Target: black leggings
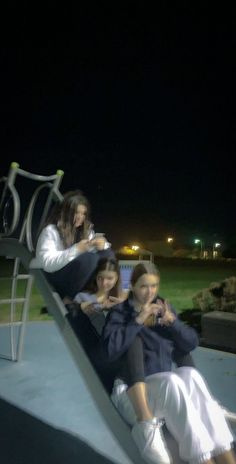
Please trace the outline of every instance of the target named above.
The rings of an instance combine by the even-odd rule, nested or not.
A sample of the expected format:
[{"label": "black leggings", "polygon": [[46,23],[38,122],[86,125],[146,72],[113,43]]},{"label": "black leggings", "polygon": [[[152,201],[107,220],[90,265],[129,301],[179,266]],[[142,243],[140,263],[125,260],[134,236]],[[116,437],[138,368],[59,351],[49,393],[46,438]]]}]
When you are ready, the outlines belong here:
[{"label": "black leggings", "polygon": [[122,364],[118,373],[118,375],[128,386],[128,388],[132,387],[135,383],[140,382],[145,382],[144,368],[143,349],[143,343],[140,337],[137,335],[125,354],[121,358],[121,362]]},{"label": "black leggings", "polygon": [[87,283],[90,279],[97,266],[98,262],[101,258],[114,258],[115,256],[113,250],[108,249],[106,250],[98,251],[94,253],[88,252],[83,253],[69,263],[61,269],[57,271],[50,273],[45,271],[46,278],[59,294],[63,298],[67,296],[73,299],[77,293],[83,290]]}]

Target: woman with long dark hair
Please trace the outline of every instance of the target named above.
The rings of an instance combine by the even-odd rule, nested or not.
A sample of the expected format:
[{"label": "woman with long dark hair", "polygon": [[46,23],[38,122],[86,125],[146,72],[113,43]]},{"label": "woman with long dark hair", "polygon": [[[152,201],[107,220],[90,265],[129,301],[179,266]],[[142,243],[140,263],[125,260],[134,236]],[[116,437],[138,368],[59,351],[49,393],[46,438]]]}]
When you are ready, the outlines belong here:
[{"label": "woman with long dark hair", "polygon": [[119,265],[116,259],[110,258],[101,258],[98,263],[97,267],[93,274],[89,283],[84,291],[77,294],[74,299],[75,302],[79,303],[81,309],[88,317],[96,329],[100,336],[105,322],[105,318],[111,308],[115,305],[123,301],[127,296],[127,292],[123,291],[121,287],[121,281]]},{"label": "woman with long dark hair", "polygon": [[95,234],[90,218],[90,206],[88,201],[81,191],[75,190],[66,193],[61,203],[58,202],[54,207],[46,223],[39,236],[36,249],[36,258],[31,262],[31,267],[41,267],[45,272],[49,281],[62,298],[68,296],[73,299],[77,293],[81,291],[89,280],[95,269],[100,258],[103,257],[115,257],[110,244],[102,234]]}]

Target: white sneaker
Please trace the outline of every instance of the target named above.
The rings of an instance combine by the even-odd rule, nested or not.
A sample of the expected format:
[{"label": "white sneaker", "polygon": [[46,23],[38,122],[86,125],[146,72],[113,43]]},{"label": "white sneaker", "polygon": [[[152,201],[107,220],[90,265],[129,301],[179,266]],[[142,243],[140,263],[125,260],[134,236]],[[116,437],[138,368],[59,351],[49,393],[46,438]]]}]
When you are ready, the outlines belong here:
[{"label": "white sneaker", "polygon": [[141,454],[146,462],[150,464],[171,464],[172,460],[167,450],[163,435],[161,428],[163,424],[155,418],[149,421],[137,422],[133,427],[131,433],[136,444]]}]

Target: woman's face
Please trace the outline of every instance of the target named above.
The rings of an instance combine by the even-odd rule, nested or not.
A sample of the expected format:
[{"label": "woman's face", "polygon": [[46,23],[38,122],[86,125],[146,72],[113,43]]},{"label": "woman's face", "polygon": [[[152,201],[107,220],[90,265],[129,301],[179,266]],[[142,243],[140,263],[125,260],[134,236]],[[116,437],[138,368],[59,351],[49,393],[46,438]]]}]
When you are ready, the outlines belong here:
[{"label": "woman's face", "polygon": [[74,216],[74,223],[75,227],[78,227],[82,225],[83,224],[86,217],[87,212],[87,208],[86,206],[81,204],[82,205],[78,205],[77,208],[76,212]]},{"label": "woman's face", "polygon": [[96,280],[98,290],[108,292],[114,287],[118,279],[117,273],[114,271],[103,270],[98,273]]},{"label": "woman's face", "polygon": [[147,304],[152,302],[153,300],[157,295],[159,288],[160,279],[159,276],[152,274],[143,274],[132,288],[133,294],[135,299],[141,304]]}]

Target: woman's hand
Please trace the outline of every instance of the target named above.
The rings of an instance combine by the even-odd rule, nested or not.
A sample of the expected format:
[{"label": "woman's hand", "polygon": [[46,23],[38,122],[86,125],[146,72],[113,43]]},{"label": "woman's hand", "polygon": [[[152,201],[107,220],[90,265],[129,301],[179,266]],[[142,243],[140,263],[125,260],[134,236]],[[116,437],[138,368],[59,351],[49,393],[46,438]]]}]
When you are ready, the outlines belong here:
[{"label": "woman's hand", "polygon": [[106,310],[108,310],[114,306],[120,303],[125,300],[121,297],[117,297],[109,296],[108,299],[103,302],[103,308]]},{"label": "woman's hand", "polygon": [[80,253],[83,253],[88,251],[90,247],[90,243],[89,240],[84,239],[82,240],[81,241],[77,243],[77,248]]},{"label": "woman's hand", "polygon": [[141,309],[136,318],[136,322],[140,323],[138,324],[143,324],[149,317],[151,315],[155,315],[156,317],[159,313],[161,309],[161,305],[156,303],[148,303],[146,304],[141,306]]},{"label": "woman's hand", "polygon": [[93,246],[98,250],[103,250],[105,245],[106,241],[105,237],[101,236],[103,237],[97,237],[96,239],[96,237],[90,241],[90,247],[91,245]]},{"label": "woman's hand", "polygon": [[158,321],[160,325],[167,326],[173,323],[176,318],[176,317],[172,312],[169,303],[165,300],[163,303],[161,300],[157,300],[156,303],[154,303],[143,305],[140,312],[136,318],[136,322],[140,323],[138,324],[143,324],[150,315],[154,315],[158,317]]},{"label": "woman's hand", "polygon": [[89,315],[91,315],[97,312],[94,308],[94,303],[88,302],[82,302],[80,305],[81,310],[86,314]]},{"label": "woman's hand", "polygon": [[162,303],[159,299],[158,302],[160,302],[159,320],[159,324],[161,325],[168,326],[172,324],[176,318],[176,317],[171,310],[169,303],[165,299]]}]

